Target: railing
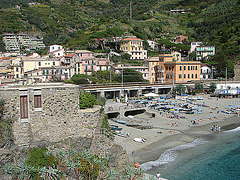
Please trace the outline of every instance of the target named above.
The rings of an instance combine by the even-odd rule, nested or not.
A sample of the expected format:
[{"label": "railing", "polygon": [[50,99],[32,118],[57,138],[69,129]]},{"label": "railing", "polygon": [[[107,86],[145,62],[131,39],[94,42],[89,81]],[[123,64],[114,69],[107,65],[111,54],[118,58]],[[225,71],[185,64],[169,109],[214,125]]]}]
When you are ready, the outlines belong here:
[{"label": "railing", "polygon": [[129,110],[133,109],[142,108],[146,107],[146,104],[138,104],[136,105],[131,105],[127,106],[126,104],[126,106],[114,107],[110,106],[106,108],[108,112],[111,111],[119,111],[121,109]]}]

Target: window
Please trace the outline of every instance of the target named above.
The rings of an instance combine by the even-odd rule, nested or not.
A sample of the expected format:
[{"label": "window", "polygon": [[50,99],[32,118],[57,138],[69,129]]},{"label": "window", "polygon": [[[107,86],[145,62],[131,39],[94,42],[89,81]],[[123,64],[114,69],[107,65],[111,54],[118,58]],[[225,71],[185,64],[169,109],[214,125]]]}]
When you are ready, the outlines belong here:
[{"label": "window", "polygon": [[180,66],[180,72],[182,70],[182,66]]},{"label": "window", "polygon": [[180,75],[179,73],[179,79],[183,78],[182,77],[181,73]]},{"label": "window", "polygon": [[19,78],[19,74],[16,74],[16,78]]},{"label": "window", "polygon": [[196,79],[198,77],[196,73],[195,76]]},{"label": "window", "polygon": [[28,117],[28,105],[27,96],[20,96],[20,115],[21,119],[27,119]]},{"label": "window", "polygon": [[196,65],[195,68],[196,71],[198,69]]},{"label": "window", "polygon": [[53,65],[55,65],[55,62],[53,62]]},{"label": "window", "polygon": [[186,74],[184,74],[184,78],[186,78]]},{"label": "window", "polygon": [[186,70],[186,66],[184,66],[184,70]]},{"label": "window", "polygon": [[45,73],[44,69],[42,72],[43,76]]},{"label": "window", "polygon": [[188,78],[190,78],[190,74],[188,74]]},{"label": "window", "polygon": [[190,66],[188,66],[188,70],[190,70]]},{"label": "window", "polygon": [[192,78],[194,78],[194,75],[192,73]]},{"label": "window", "polygon": [[18,67],[16,67],[16,72],[18,72]]},{"label": "window", "polygon": [[41,66],[41,62],[38,62],[38,65]]},{"label": "window", "polygon": [[41,95],[34,95],[34,108],[42,108],[42,104]]}]

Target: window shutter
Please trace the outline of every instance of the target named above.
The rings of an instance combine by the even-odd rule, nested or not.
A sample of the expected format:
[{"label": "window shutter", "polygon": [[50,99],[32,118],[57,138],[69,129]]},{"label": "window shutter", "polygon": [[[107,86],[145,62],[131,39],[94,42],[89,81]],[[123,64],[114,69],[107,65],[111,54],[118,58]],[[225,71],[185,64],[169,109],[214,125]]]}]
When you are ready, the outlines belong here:
[{"label": "window shutter", "polygon": [[20,96],[20,107],[21,119],[24,119],[28,118],[28,107],[27,96]]}]

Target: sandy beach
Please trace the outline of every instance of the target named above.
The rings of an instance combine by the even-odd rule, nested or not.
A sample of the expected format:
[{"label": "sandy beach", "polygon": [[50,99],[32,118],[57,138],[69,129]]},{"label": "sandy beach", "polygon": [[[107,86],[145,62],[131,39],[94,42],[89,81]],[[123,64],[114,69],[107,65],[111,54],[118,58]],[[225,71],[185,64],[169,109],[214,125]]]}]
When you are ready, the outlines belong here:
[{"label": "sandy beach", "polygon": [[[156,110],[148,108],[146,112],[142,114],[136,115],[130,118],[126,118],[125,120],[133,121],[137,123],[149,124],[153,127],[150,129],[139,129],[114,122],[114,121],[109,120],[109,124],[116,125],[123,128],[123,133],[130,133],[130,137],[115,136],[115,142],[123,147],[126,151],[130,159],[134,162],[139,162],[140,164],[158,159],[161,154],[166,150],[177,146],[191,142],[200,137],[203,137],[212,133],[217,133],[210,130],[213,125],[217,125],[221,127],[221,131],[234,128],[240,126],[240,118],[235,114],[229,114],[221,113],[221,110],[223,110],[230,105],[235,105],[240,104],[240,99],[236,98],[228,99],[218,99],[214,97],[210,97],[209,95],[200,95],[204,99],[194,101],[195,103],[204,104],[208,105],[210,107],[200,107],[203,109],[202,114],[187,114],[179,113],[186,118],[169,118],[170,113],[164,112],[161,114]],[[133,138],[140,138],[143,137],[147,140],[143,143],[133,141]],[[182,102],[187,103],[181,100],[169,99],[169,101],[178,103]],[[197,123],[193,125],[192,124],[193,119]],[[156,117],[152,117],[152,113],[154,113]],[[191,104],[189,106],[195,106],[197,105]]]}]

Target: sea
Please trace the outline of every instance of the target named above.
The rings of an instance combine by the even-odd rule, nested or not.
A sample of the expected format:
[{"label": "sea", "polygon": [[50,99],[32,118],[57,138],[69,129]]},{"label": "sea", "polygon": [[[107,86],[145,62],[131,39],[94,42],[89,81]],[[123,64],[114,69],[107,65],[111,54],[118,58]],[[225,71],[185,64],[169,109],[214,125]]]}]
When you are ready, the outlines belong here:
[{"label": "sea", "polygon": [[162,175],[160,176],[169,180],[236,180],[240,180],[240,127],[236,128],[231,130],[227,130],[219,133],[213,133],[213,134],[196,139],[193,142],[182,145],[166,150],[156,161],[152,161],[141,164],[141,168],[143,168],[147,174],[156,175],[157,171]]}]

